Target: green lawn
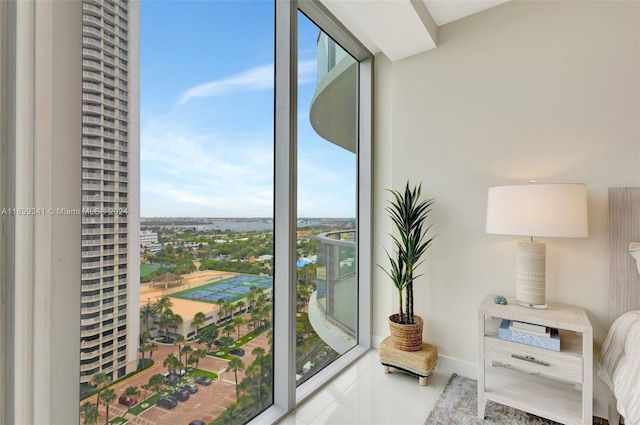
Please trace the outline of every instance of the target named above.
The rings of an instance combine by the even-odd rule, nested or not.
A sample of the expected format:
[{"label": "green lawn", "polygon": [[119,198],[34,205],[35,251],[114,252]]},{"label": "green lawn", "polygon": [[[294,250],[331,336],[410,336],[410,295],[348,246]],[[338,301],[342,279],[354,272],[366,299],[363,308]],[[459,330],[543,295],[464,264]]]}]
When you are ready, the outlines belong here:
[{"label": "green lawn", "polygon": [[161,268],[161,266],[160,265],[142,264],[140,267],[140,277],[142,278]]},{"label": "green lawn", "polygon": [[233,346],[216,348],[206,354],[211,356],[223,359],[230,361],[236,356],[229,354],[229,351],[234,348],[240,348],[248,342],[270,329],[270,326],[265,328],[261,328],[257,330],[252,331],[244,335],[238,340],[234,342]]}]

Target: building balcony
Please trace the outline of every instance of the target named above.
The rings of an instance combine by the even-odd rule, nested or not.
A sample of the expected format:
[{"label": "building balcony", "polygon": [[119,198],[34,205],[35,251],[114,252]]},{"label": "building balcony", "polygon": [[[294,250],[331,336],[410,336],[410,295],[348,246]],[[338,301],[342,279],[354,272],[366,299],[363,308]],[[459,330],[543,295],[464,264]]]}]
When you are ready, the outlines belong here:
[{"label": "building balcony", "polygon": [[316,277],[317,289],[312,295],[309,302],[309,320],[314,329],[321,339],[336,351],[341,354],[347,351],[357,344],[356,334],[357,324],[357,306],[358,302],[356,271],[357,269],[355,231],[349,230],[320,234],[315,237],[318,242],[316,270]]},{"label": "building balcony", "polygon": [[321,33],[318,39],[318,84],[312,100],[309,115],[311,126],[321,137],[351,152],[357,152],[357,134],[358,112],[357,102],[358,86],[358,62],[350,56],[338,45],[325,34]]}]

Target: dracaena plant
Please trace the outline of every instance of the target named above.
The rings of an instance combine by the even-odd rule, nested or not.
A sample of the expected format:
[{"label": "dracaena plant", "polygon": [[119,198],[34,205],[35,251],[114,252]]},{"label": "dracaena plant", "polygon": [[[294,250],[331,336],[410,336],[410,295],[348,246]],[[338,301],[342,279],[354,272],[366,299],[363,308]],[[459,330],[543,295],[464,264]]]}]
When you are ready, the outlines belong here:
[{"label": "dracaena plant", "polygon": [[389,270],[382,268],[391,279],[399,294],[399,302],[398,323],[407,324],[414,324],[414,306],[413,285],[414,279],[420,276],[415,274],[416,269],[425,260],[421,259],[433,241],[435,236],[427,237],[428,232],[433,224],[425,224],[435,199],[429,199],[421,200],[421,183],[411,189],[408,180],[404,192],[388,190],[392,195],[392,199],[388,201],[389,205],[386,209],[397,230],[397,235],[391,234],[394,246],[394,251],[387,254],[390,264]]}]

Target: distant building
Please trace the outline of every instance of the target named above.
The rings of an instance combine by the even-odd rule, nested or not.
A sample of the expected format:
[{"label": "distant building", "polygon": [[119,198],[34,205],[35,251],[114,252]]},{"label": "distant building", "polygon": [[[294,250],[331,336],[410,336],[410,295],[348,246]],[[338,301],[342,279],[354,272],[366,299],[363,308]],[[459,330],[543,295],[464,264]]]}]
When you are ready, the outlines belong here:
[{"label": "distant building", "polygon": [[94,374],[101,372],[116,380],[136,370],[138,359],[139,329],[139,250],[138,246],[139,220],[139,75],[139,3],[128,0],[82,0],[82,9],[82,48],[82,209],[89,212],[82,217],[81,300],[80,335],[81,341],[80,364],[80,383],[88,383]]},{"label": "distant building", "polygon": [[140,246],[143,247],[147,247],[147,245],[153,244],[157,244],[158,242],[158,236],[156,232],[146,230],[140,232]]}]

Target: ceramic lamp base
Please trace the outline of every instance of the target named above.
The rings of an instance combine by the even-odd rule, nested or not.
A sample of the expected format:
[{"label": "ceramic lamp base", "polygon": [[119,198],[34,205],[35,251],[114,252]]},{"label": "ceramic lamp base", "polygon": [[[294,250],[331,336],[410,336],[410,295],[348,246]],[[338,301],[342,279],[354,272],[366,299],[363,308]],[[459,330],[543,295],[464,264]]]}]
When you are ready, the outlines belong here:
[{"label": "ceramic lamp base", "polygon": [[546,246],[544,242],[534,241],[519,241],[517,253],[517,285],[516,300],[519,305],[531,308],[538,308],[542,309],[547,308],[545,298],[546,253]]}]

